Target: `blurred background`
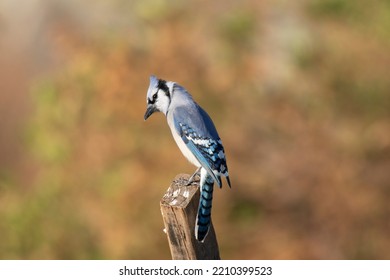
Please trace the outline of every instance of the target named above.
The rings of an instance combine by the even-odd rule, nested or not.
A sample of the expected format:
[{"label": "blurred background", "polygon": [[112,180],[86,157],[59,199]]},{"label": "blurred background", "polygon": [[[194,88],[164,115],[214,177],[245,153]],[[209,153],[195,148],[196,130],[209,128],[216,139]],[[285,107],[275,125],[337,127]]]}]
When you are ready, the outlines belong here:
[{"label": "blurred background", "polygon": [[177,173],[193,173],[195,168],[186,162],[173,140],[163,115],[157,113],[144,123],[145,99],[150,74],[177,82],[186,87],[213,118],[225,147],[233,188],[215,189],[213,217],[222,259],[390,259],[390,1],[336,0],[262,1],[170,1],[166,0],[112,1],[40,0],[28,1],[0,0],[0,259],[171,259],[158,203]]}]

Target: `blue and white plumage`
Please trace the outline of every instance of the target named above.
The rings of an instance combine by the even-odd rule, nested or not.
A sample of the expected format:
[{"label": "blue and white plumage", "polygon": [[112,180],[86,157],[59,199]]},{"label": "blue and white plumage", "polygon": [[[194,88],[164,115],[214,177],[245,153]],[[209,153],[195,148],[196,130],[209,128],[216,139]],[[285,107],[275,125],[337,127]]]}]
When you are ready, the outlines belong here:
[{"label": "blue and white plumage", "polygon": [[174,82],[163,80],[151,75],[149,88],[147,94],[147,109],[144,118],[145,120],[156,111],[160,111],[166,115],[168,124],[171,130],[173,136],[178,146],[185,157],[198,168],[189,180],[189,184],[196,174],[200,171],[200,183],[201,193],[197,218],[196,223],[195,235],[198,240],[203,242],[208,232],[211,221],[211,213],[213,189],[214,181],[222,188],[221,176],[225,176],[230,188],[230,183],[224,150],[222,143],[215,127],[211,119],[208,115],[192,98],[185,88]]}]

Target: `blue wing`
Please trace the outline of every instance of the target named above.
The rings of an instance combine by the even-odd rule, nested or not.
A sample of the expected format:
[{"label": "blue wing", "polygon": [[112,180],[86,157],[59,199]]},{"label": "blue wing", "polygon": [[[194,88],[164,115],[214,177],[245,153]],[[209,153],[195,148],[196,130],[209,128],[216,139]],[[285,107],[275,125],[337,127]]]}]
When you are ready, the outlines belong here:
[{"label": "blue wing", "polygon": [[[221,188],[222,184],[219,174],[226,176],[230,187],[229,179],[227,175],[227,167],[223,147],[220,139],[214,125],[208,115],[198,106],[189,109],[187,107],[185,114],[179,110],[184,110],[184,108],[177,108],[174,117],[174,121],[176,130],[179,134],[186,145],[200,163],[202,167],[206,169],[208,173],[217,183]],[[181,116],[188,116],[184,119],[179,117]],[[197,112],[192,111],[197,109]]]},{"label": "blue wing", "polygon": [[204,156],[204,146],[197,144],[187,135],[186,134],[182,134],[182,138],[184,142],[200,163],[202,167],[206,169],[209,175],[217,182],[218,186],[221,186],[221,183],[220,176],[215,175],[215,174],[212,169],[212,167],[209,160]]}]

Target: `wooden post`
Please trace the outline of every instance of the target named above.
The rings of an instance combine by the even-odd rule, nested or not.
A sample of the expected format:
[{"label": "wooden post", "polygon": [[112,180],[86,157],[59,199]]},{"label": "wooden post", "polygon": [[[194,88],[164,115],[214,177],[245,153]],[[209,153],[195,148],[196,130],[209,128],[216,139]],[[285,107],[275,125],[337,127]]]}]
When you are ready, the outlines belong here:
[{"label": "wooden post", "polygon": [[172,257],[175,260],[191,260],[220,259],[218,246],[216,237],[212,222],[210,228],[209,232],[204,241],[200,242],[196,239],[194,234],[196,217],[198,209],[200,193],[199,188],[199,183],[195,182],[188,186],[186,185],[190,176],[186,174],[178,174],[175,178],[160,202],[161,211]]}]

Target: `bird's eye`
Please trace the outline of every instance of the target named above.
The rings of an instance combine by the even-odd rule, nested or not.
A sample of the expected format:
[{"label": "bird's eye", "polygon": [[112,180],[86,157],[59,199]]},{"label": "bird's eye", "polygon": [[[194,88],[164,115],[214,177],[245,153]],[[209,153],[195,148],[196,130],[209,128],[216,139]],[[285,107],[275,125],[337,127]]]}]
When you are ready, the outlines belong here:
[{"label": "bird's eye", "polygon": [[157,93],[156,93],[152,96],[154,100],[157,98]]}]

